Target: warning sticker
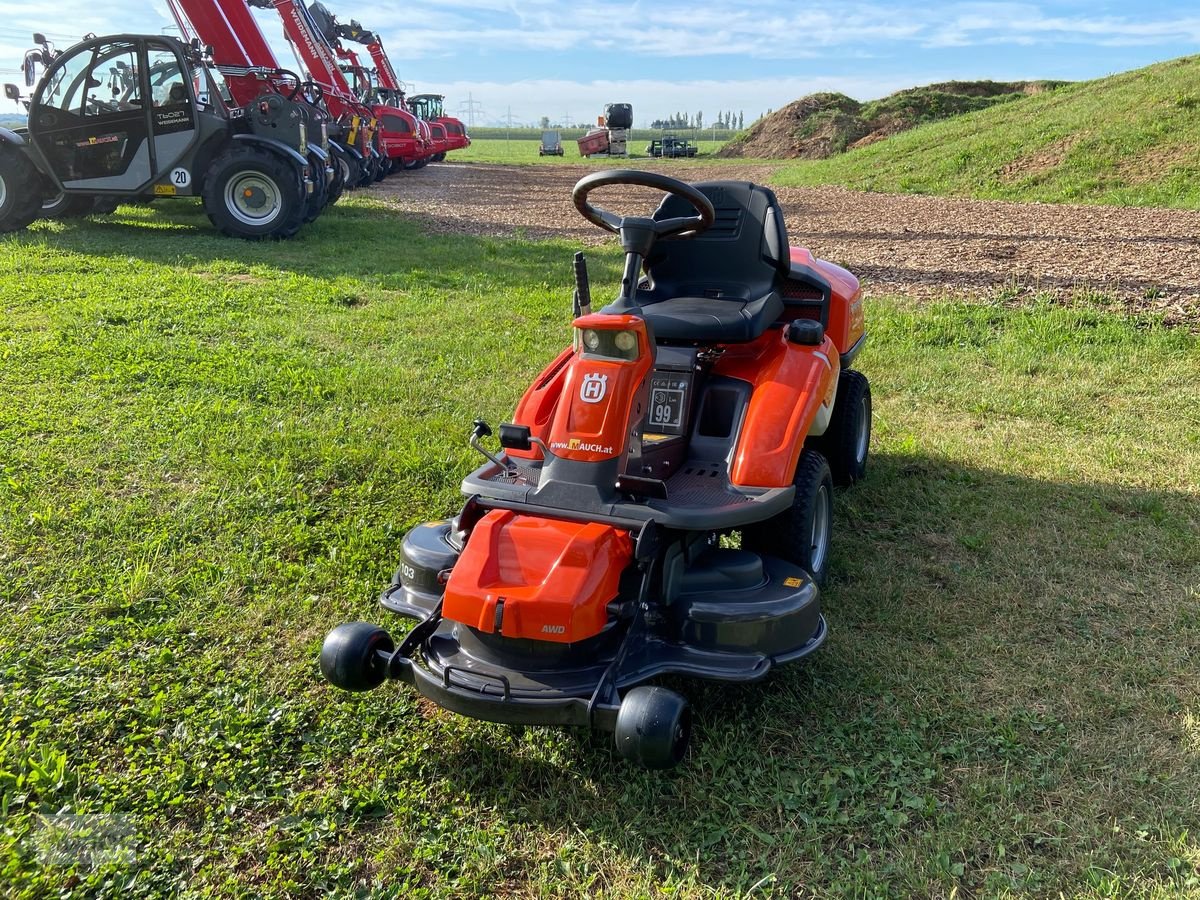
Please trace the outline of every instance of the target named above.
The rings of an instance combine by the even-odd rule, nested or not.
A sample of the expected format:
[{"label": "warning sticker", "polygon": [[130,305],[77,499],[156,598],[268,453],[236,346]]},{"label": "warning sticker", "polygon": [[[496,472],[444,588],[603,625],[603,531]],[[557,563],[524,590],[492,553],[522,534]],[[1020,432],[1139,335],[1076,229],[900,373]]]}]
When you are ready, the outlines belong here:
[{"label": "warning sticker", "polygon": [[793,577],[789,577],[784,580],[784,586],[790,588],[795,588],[800,587],[803,583],[802,578]]},{"label": "warning sticker", "polygon": [[177,194],[177,188],[172,184],[155,184],[153,191],[156,196],[173,196]]}]

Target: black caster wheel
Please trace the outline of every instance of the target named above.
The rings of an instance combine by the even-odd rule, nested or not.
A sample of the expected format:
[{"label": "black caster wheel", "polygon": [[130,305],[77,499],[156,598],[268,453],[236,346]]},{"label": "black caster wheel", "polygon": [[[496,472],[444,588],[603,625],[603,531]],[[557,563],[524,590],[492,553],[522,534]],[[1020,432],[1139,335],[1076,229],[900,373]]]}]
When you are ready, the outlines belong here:
[{"label": "black caster wheel", "polygon": [[376,651],[392,652],[395,644],[387,631],[376,625],[364,622],[352,622],[339,625],[326,636],[320,654],[320,665],[322,673],[329,682],[346,691],[361,692],[377,687],[386,679],[386,665]]},{"label": "black caster wheel", "polygon": [[673,691],[655,686],[639,686],[627,692],[618,710],[615,734],[617,750],[624,757],[649,769],[669,769],[679,764],[686,753],[691,731],[691,710],[686,699]]}]

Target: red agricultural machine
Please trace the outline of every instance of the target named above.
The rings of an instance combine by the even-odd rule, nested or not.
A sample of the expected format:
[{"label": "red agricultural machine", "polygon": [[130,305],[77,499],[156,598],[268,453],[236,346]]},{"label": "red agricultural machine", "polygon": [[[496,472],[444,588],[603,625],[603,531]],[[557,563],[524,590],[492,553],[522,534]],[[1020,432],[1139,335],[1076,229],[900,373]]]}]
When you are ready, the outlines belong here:
[{"label": "red agricultural machine", "polygon": [[264,82],[253,101],[236,100],[214,64],[209,49],[197,42],[159,35],[122,34],[88,38],[60,53],[37,33],[36,48],[25,55],[26,97],[15,84],[5,85],[5,95],[28,109],[28,127],[12,130],[0,128],[0,232],[20,230],[42,215],[68,216],[111,211],[121,202],[174,197],[200,197],[211,222],[225,234],[253,240],[289,237],[323,211],[334,174],[327,165],[328,149],[324,114],[297,91],[283,92]]},{"label": "red agricultural machine", "polygon": [[[336,24],[337,36],[365,45],[375,65],[374,80],[379,94],[405,106],[433,128],[435,143],[440,136],[446,148],[433,158],[437,161],[444,159],[445,152],[463,149],[470,146],[470,139],[463,121],[444,114],[444,96],[436,94],[420,94],[406,98],[399,78],[385,50],[380,36],[362,27],[358,22],[351,20],[349,25]],[[439,125],[442,133],[438,134]]]},{"label": "red agricultural machine", "polygon": [[168,0],[168,5],[185,39],[203,42],[209,47],[214,62],[235,102],[245,105],[253,104],[266,93],[278,93],[297,100],[301,98],[318,114],[319,124],[328,134],[330,159],[333,176],[329,182],[329,203],[335,202],[343,190],[363,186],[375,180],[382,165],[377,126],[369,109],[289,70],[280,66],[265,37],[244,0]]},{"label": "red agricultural machine", "polygon": [[[337,51],[328,39],[322,25],[299,0],[237,0],[258,9],[274,9],[281,18],[286,38],[309,72],[309,77],[330,97],[334,96],[360,105],[362,101],[355,95],[339,65]],[[370,103],[369,107],[373,116],[378,120],[380,145],[387,163],[379,177],[383,177],[397,165],[408,167],[432,155],[431,149],[422,137],[418,121],[412,113],[402,107],[385,103]]]}]

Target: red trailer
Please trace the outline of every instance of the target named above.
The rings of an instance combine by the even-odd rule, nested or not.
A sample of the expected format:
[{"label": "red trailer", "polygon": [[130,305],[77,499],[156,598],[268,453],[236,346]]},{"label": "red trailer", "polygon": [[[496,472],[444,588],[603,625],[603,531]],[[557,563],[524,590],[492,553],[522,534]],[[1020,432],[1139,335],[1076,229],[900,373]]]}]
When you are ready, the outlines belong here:
[{"label": "red trailer", "polygon": [[610,147],[608,129],[600,129],[589,133],[577,140],[581,156],[588,156],[607,153]]}]

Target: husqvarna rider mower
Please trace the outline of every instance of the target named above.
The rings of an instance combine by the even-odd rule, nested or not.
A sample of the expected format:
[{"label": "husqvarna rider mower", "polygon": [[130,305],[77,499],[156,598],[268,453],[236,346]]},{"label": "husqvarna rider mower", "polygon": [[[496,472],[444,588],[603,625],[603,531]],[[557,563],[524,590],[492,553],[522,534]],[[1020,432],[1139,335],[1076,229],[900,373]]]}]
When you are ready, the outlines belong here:
[{"label": "husqvarna rider mower", "polygon": [[[574,189],[575,206],[588,221],[619,235],[626,257],[620,295],[601,311],[592,313],[585,265],[578,255],[574,339],[525,392],[511,423],[498,426],[498,450],[485,447],[491,428],[477,420],[470,443],[487,459],[462,482],[466,504],[454,519],[417,526],[404,537],[399,571],[380,601],[389,610],[420,621],[398,644],[380,627],[360,622],[341,625],[327,636],[320,656],[323,673],[346,690],[369,690],[389,678],[407,681],[433,702],[460,714],[505,723],[589,726],[614,731],[620,753],[651,768],[667,768],[681,761],[689,738],[690,710],[682,695],[645,682],[669,674],[746,683],[816,650],[827,637],[817,592],[829,565],[833,484],[849,484],[864,475],[872,412],[867,379],[849,368],[865,339],[860,289],[852,274],[788,244],[782,211],[772,190],[749,183],[725,181],[690,184],[646,171],[606,171],[583,178]],[[668,194],[651,217],[621,217],[588,203],[593,189],[617,185],[650,186]],[[723,545],[722,535],[740,534],[740,550]]]}]

